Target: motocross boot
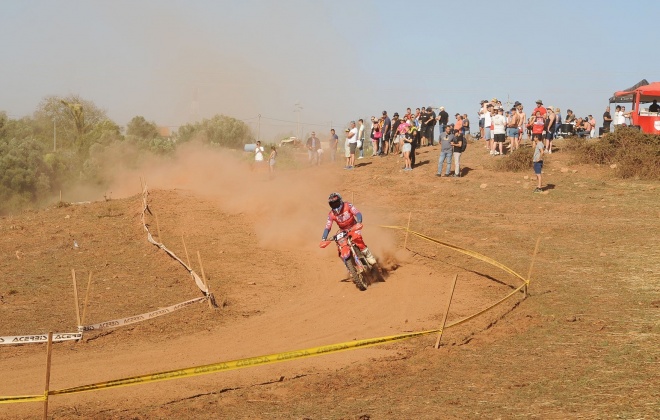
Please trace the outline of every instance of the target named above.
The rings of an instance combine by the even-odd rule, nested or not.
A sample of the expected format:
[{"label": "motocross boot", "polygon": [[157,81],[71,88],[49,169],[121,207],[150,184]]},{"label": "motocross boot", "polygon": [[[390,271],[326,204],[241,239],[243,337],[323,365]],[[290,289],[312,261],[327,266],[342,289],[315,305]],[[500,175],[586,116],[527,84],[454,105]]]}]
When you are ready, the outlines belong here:
[{"label": "motocross boot", "polygon": [[370,265],[375,265],[377,262],[375,258],[371,252],[368,248],[364,248],[362,251],[362,253],[365,257]]}]

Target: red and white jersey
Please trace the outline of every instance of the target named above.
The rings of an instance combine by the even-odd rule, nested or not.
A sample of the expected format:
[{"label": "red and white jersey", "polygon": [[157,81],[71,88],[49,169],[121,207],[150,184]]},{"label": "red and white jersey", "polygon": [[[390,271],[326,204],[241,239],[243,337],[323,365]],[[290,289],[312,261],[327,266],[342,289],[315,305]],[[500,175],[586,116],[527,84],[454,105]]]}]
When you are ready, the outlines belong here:
[{"label": "red and white jersey", "polygon": [[344,202],[340,212],[336,214],[332,211],[330,211],[328,217],[325,228],[329,231],[332,227],[333,222],[336,222],[340,229],[345,230],[357,223],[355,216],[356,214],[360,213],[359,210],[350,203]]}]

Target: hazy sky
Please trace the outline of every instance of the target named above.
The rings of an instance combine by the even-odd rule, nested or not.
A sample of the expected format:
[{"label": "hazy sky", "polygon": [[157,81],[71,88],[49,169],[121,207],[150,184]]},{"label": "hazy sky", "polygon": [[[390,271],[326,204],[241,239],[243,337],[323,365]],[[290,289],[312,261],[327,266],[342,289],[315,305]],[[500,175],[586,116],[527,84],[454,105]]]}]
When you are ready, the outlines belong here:
[{"label": "hazy sky", "polygon": [[99,1],[45,0],[4,0],[0,17],[0,108],[15,118],[32,114],[44,96],[77,94],[107,110],[109,117],[123,126],[137,114],[166,127],[220,114],[247,120],[256,131],[257,114],[262,114],[261,131],[263,139],[295,129],[297,124],[272,120],[297,121],[294,104],[300,103],[304,130],[325,133],[332,123],[339,128],[351,119],[422,106],[445,106],[450,114],[467,112],[474,118],[480,99],[520,100],[529,110],[539,97],[546,104],[573,109],[579,117],[591,113],[599,119],[612,93],[644,79],[660,81],[660,1],[563,1],[541,2],[505,1],[421,2],[357,1],[223,1],[125,0]]}]

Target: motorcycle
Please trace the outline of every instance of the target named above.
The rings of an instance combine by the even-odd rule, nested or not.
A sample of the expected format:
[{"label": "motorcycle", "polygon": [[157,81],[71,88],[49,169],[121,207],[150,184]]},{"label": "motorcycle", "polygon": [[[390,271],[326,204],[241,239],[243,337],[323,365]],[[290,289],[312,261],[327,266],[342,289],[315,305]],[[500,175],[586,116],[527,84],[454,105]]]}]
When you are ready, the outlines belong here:
[{"label": "motorcycle", "polygon": [[362,229],[362,224],[356,224],[348,230],[341,230],[328,240],[322,241],[321,246],[323,248],[327,247],[332,241],[336,242],[340,257],[344,262],[348,270],[352,280],[358,289],[362,291],[366,290],[368,285],[367,278],[371,273],[373,266],[367,260],[357,245],[353,241],[351,233],[356,230]]}]

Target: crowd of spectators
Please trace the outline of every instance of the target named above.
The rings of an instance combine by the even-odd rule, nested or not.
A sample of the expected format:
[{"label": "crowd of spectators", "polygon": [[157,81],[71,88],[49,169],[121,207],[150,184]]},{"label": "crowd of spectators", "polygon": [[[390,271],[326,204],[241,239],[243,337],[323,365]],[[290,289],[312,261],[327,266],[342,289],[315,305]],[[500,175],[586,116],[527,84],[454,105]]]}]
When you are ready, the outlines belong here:
[{"label": "crowd of spectators", "polygon": [[[467,113],[455,113],[452,121],[444,106],[437,108],[431,106],[412,109],[408,107],[402,116],[396,111],[391,116],[384,110],[379,117],[372,116],[369,127],[364,126],[364,120],[351,121],[346,129],[343,143],[346,161],[344,168],[350,170],[354,169],[356,159],[393,156],[403,157],[404,163],[403,171],[412,171],[416,164],[416,151],[421,148],[441,145],[436,176],[461,176],[460,158],[468,144],[468,140],[482,141],[487,153],[493,156],[505,156],[520,148],[526,139],[535,149],[534,163],[535,169],[542,164],[542,155],[553,153],[553,139],[573,135],[585,138],[596,138],[596,124],[594,116],[578,117],[568,108],[564,119],[560,107],[544,106],[542,99],[537,100],[534,107],[528,115],[523,105],[517,101],[507,110],[497,98],[481,101],[478,113],[478,131],[471,134],[471,123]],[[625,124],[628,116],[622,106],[617,106],[613,117],[609,114],[609,106],[603,116],[603,133],[609,132],[611,123],[616,126]],[[322,151],[316,149],[318,143],[314,133],[307,142],[310,164],[319,164]],[[330,137],[330,158],[334,162],[338,145],[342,144],[333,128]]]}]

